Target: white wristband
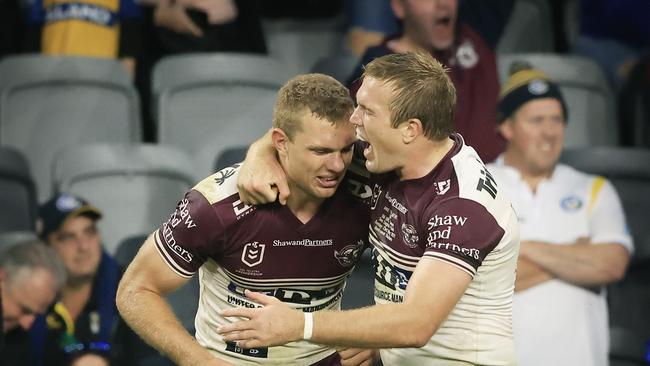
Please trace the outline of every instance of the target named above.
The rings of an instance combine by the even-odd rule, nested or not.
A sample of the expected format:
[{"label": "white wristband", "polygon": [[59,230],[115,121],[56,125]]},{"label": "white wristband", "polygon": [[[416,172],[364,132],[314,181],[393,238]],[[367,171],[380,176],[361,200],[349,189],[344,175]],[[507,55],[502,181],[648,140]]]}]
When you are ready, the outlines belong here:
[{"label": "white wristband", "polygon": [[306,340],[310,340],[312,336],[313,328],[313,313],[311,312],[304,312],[304,318],[303,339]]}]

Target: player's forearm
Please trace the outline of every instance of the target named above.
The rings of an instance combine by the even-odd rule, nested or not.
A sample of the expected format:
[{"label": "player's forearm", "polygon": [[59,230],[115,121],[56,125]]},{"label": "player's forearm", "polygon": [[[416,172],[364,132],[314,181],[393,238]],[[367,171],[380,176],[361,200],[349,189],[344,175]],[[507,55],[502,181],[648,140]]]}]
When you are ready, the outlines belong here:
[{"label": "player's forearm", "polygon": [[595,286],[608,284],[619,280],[624,276],[629,258],[627,250],[621,245],[615,243],[595,244],[581,240],[573,244],[567,245],[559,245],[541,242],[522,242],[520,256],[528,259],[537,264],[557,278],[582,286]]},{"label": "player's forearm", "polygon": [[314,313],[314,324],[312,342],[337,346],[369,348],[395,348],[420,347],[427,343],[439,325],[424,321],[422,316],[418,316],[419,312],[402,303],[403,304],[387,304],[346,311],[321,311]]},{"label": "player's forearm", "polygon": [[541,267],[533,262],[525,258],[520,256],[518,261],[515,288],[515,292],[522,291],[536,286],[546,282],[552,279],[553,275],[546,271]]},{"label": "player's forearm", "polygon": [[269,130],[260,138],[251,144],[247,152],[246,159],[262,159],[270,157],[275,157],[275,151],[272,140],[271,135],[271,130]]},{"label": "player's forearm", "polygon": [[210,363],[217,365],[214,357],[206,350],[198,344],[179,322],[167,304],[161,296],[146,290],[120,287],[117,298],[117,306],[122,317],[137,334],[150,345],[173,360],[177,365],[206,365]]}]

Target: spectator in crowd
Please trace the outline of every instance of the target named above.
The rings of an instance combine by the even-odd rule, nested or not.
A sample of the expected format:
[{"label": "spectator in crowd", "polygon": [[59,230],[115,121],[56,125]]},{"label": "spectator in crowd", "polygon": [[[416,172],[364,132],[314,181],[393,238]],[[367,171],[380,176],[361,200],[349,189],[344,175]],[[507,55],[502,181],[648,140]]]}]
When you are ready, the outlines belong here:
[{"label": "spectator in crowd", "polygon": [[138,71],[136,75],[136,85],[140,93],[142,106],[143,136],[146,141],[155,141],[155,123],[151,118],[151,75],[154,65],[163,57],[170,55],[201,52],[233,52],[266,54],[267,50],[260,17],[260,0],[142,0],[142,4],[147,5],[144,9],[144,25],[141,57],[138,61]]},{"label": "spectator in crowd", "polygon": [[29,336],[28,331],[38,315],[44,313],[52,303],[66,280],[66,270],[54,251],[37,240],[10,245],[0,252],[0,281],[2,305],[2,322],[5,339],[4,347],[0,347],[0,359],[3,365],[12,366],[23,366],[28,364],[29,350]]},{"label": "spectator in crowd", "polygon": [[81,198],[65,193],[56,195],[40,207],[37,228],[38,234],[47,245],[54,250],[64,263],[68,276],[57,303],[49,309],[45,316],[39,318],[32,328],[33,365],[66,365],[73,361],[83,364],[80,358],[102,360],[104,365],[110,364],[113,335],[118,319],[115,297],[121,270],[113,258],[102,250],[101,237],[96,224],[101,217],[100,211]]},{"label": "spectator in crowd", "polygon": [[46,0],[35,0],[29,2],[28,16],[28,33],[26,43],[27,51],[39,51],[47,55],[97,57],[119,59],[131,75],[135,74],[135,63],[140,49],[141,17],[140,7],[135,0],[108,0],[100,3],[86,0],[77,1],[65,0],[50,2]]},{"label": "spectator in crowd", "polygon": [[[401,30],[401,25],[391,8],[391,0],[350,0],[345,2],[348,21],[348,27],[346,35],[346,44],[348,49],[357,56],[362,56],[368,47],[379,45],[385,37],[396,35]],[[481,0],[461,0],[459,6],[459,13],[460,21],[466,23],[480,35],[491,48],[495,49],[513,9],[514,0],[495,0],[488,2]]]},{"label": "spectator in crowd", "polygon": [[[242,348],[277,345],[298,340],[309,340],[317,344],[380,348],[381,358],[385,365],[515,365],[515,355],[511,324],[511,307],[519,242],[517,218],[503,191],[498,189],[474,149],[464,144],[462,137],[452,131],[456,94],[445,68],[429,54],[421,52],[385,55],[370,62],[365,69],[362,84],[357,95],[358,105],[350,120],[357,128],[357,135],[364,140],[363,153],[367,170],[377,175],[372,177],[370,234],[375,268],[375,306],[345,311],[319,311],[303,314],[268,296],[248,291],[246,296],[265,307],[226,309],[223,314],[230,317],[242,317],[247,320],[223,325],[217,329],[227,341],[235,341]],[[282,175],[271,176],[270,182],[265,181],[267,174],[253,174],[249,171],[241,174],[243,187],[249,187],[251,178],[260,182],[266,190],[255,190],[253,199],[275,199],[275,193],[268,183],[275,183],[283,198],[288,194]],[[276,164],[267,153],[262,156],[264,170]],[[254,160],[260,157],[259,141],[248,154]]]},{"label": "spectator in crowd", "polygon": [[574,46],[574,52],[592,59],[598,63],[604,71],[614,90],[618,91],[626,80],[632,68],[650,44],[650,2],[635,0],[580,0],[580,32]]},{"label": "spectator in crowd", "polygon": [[[121,313],[130,326],[149,343],[181,365],[252,365],[261,363],[315,365],[337,365],[340,359],[333,347],[300,342],[284,347],[243,349],[225,341],[215,331],[217,326],[230,321],[220,314],[222,310],[241,305],[257,306],[243,295],[245,290],[252,289],[272,294],[300,312],[339,307],[344,284],[364,248],[367,236],[368,208],[345,188],[337,190],[351,161],[356,132],[348,120],[353,110],[353,103],[346,87],[331,77],[320,74],[306,74],[290,79],[279,91],[273,117],[272,141],[288,178],[293,193],[286,206],[278,204],[256,207],[243,204],[239,199],[236,188],[239,165],[228,167],[206,178],[185,195],[168,221],[149,237],[127,270],[120,284],[117,301]],[[184,330],[164,302],[163,295],[181,286],[198,271],[201,291],[196,319],[196,339]]]},{"label": "spectator in crowd", "polygon": [[360,84],[359,77],[364,66],[373,59],[386,54],[411,52],[421,50],[429,52],[444,65],[449,67],[451,80],[455,84],[458,95],[458,100],[455,118],[455,130],[463,136],[466,142],[478,152],[483,161],[492,161],[504,149],[504,141],[498,134],[494,124],[496,117],[496,104],[498,99],[499,85],[494,52],[485,43],[471,28],[464,24],[457,22],[458,8],[457,0],[420,1],[416,0],[392,0],[391,4],[395,15],[403,22],[403,33],[386,38],[381,45],[368,49],[350,80],[352,93],[355,94]]},{"label": "spectator in crowd", "polygon": [[518,264],[513,310],[513,325],[519,366],[549,365],[568,366],[579,365],[608,366],[609,330],[604,286],[623,278],[633,248],[620,201],[613,186],[604,178],[586,174],[558,162],[563,145],[563,140],[568,114],[568,108],[558,87],[539,70],[533,69],[525,63],[514,63],[510,78],[503,88],[499,105],[499,127],[507,142],[506,150],[489,168],[497,182],[499,189],[510,196],[521,226],[521,246]]}]

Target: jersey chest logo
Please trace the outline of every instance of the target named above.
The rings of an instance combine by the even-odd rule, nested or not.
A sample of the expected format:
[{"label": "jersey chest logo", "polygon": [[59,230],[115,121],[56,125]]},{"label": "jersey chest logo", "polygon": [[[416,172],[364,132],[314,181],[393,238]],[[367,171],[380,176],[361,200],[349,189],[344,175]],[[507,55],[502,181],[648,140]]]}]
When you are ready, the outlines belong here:
[{"label": "jersey chest logo", "polygon": [[246,243],[243,250],[241,259],[243,263],[250,267],[253,267],[260,264],[263,260],[263,258],[265,251],[265,244],[259,244],[258,242]]}]

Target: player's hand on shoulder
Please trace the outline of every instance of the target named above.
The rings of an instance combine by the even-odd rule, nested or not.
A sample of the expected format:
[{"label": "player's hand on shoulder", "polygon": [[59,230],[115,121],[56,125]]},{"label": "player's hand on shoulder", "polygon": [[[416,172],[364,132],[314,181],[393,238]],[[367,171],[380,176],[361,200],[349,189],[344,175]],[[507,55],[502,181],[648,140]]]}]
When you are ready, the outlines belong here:
[{"label": "player's hand on shoulder", "polygon": [[374,349],[352,348],[345,348],[341,349],[338,349],[339,356],[341,357],[341,366],[372,366],[374,362],[379,360],[379,354],[378,350]]},{"label": "player's hand on shoulder", "polygon": [[241,201],[247,204],[252,204],[256,205],[270,203],[278,199],[281,204],[285,204],[289,193],[285,172],[274,157],[271,159],[264,159],[258,160],[255,158],[244,161],[240,169],[238,177],[237,186],[240,196]]}]

